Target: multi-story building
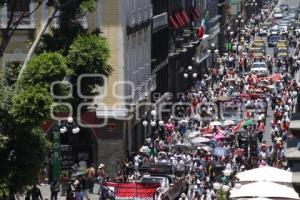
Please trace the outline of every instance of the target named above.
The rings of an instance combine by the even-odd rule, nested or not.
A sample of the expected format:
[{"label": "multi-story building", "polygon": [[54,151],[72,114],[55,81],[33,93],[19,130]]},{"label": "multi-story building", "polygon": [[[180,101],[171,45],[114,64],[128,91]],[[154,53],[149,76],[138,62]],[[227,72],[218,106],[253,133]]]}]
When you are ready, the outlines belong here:
[{"label": "multi-story building", "polygon": [[[139,106],[144,102],[148,102],[150,91],[154,85],[151,76],[151,31],[152,5],[150,0],[97,0],[97,8],[95,12],[87,14],[79,19],[83,27],[91,31],[99,27],[104,37],[107,38],[110,50],[110,55],[108,63],[114,69],[107,82],[107,84],[98,91],[106,91],[106,95],[103,97],[96,98],[97,109],[88,113],[83,113],[81,121],[86,124],[93,124],[93,126],[82,127],[79,136],[69,136],[74,137],[72,145],[72,155],[75,162],[84,159],[91,163],[97,163],[101,162],[109,166],[108,173],[116,172],[126,152],[136,151],[138,146],[142,144],[144,140],[144,133],[139,118],[144,115],[149,107],[145,106]],[[33,40],[46,20],[51,8],[47,7],[45,0],[40,8],[27,18],[22,20],[6,49],[3,56],[0,60],[0,64],[3,68],[8,61],[13,61],[24,62],[28,48],[26,45],[26,40]],[[17,1],[17,12],[14,13],[17,20],[19,12],[29,12],[33,11],[37,3],[33,0],[29,1]],[[0,21],[0,28],[5,29],[8,16],[10,16],[10,6],[1,8]],[[52,127],[56,122],[52,121],[44,124],[42,128],[51,136]],[[54,28],[59,28],[58,22],[55,19],[50,26]],[[98,126],[104,119],[108,119],[106,126],[102,127]],[[52,31],[49,27],[48,31]]]}]

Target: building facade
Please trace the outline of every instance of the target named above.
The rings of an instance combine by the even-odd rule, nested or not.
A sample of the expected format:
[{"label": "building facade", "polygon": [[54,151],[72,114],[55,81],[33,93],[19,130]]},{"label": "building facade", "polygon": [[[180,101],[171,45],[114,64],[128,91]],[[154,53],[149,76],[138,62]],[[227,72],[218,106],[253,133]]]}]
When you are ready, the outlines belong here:
[{"label": "building facade", "polygon": [[[67,141],[73,141],[73,159],[76,163],[83,158],[89,162],[95,164],[102,163],[111,167],[107,169],[108,174],[114,174],[118,169],[123,158],[125,158],[125,151],[129,152],[136,151],[138,147],[144,142],[144,130],[141,124],[141,119],[150,107],[141,105],[149,102],[151,90],[155,86],[153,77],[151,77],[151,31],[152,5],[150,0],[97,0],[97,8],[95,12],[86,14],[78,19],[83,27],[90,32],[98,28],[103,32],[102,35],[107,39],[111,53],[108,62],[113,71],[107,82],[103,87],[99,88],[100,95],[96,98],[95,103],[97,106],[96,110],[82,114],[80,121],[87,125],[80,129],[86,139],[80,139],[79,136],[69,136],[74,139],[66,140]],[[40,8],[27,18],[22,20],[6,49],[3,56],[0,60],[0,64],[3,69],[8,61],[24,62],[28,49],[26,42],[29,40],[33,40],[46,20],[51,8],[47,7],[45,0]],[[34,10],[37,4],[34,0],[18,1],[18,9],[15,13],[16,20],[19,14],[24,11],[28,13]],[[10,15],[9,7],[3,7],[0,11],[1,12],[0,27],[3,31],[6,26],[8,16]],[[56,122],[52,121],[44,123],[42,126],[46,133],[50,135]],[[53,20],[48,29],[49,32],[53,28],[59,28],[57,21]],[[106,126],[99,126],[106,120]]]}]

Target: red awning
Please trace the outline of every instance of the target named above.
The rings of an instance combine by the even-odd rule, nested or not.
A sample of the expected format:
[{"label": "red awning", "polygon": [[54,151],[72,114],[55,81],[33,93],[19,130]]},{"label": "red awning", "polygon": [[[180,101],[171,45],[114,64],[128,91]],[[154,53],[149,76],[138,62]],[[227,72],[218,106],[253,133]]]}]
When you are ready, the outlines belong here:
[{"label": "red awning", "polygon": [[176,22],[173,16],[170,16],[168,22],[169,20],[169,26],[174,29],[178,29],[179,27],[179,26]]},{"label": "red awning", "polygon": [[193,7],[192,10],[192,16],[194,20],[201,18],[200,17],[200,13],[197,8]]},{"label": "red awning", "polygon": [[180,23],[180,26],[184,26],[185,24],[183,20],[181,19],[180,14],[179,12],[174,15],[176,20],[179,25]]},{"label": "red awning", "polygon": [[185,24],[191,23],[190,22],[190,20],[185,10],[184,10],[180,12],[181,17],[183,20]]}]

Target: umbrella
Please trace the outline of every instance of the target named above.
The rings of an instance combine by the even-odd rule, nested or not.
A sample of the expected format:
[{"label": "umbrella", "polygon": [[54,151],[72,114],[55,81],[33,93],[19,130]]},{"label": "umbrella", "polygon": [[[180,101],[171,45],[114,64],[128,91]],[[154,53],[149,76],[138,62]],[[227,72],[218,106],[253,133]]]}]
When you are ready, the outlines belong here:
[{"label": "umbrella", "polygon": [[214,121],[210,123],[210,126],[221,126],[223,124],[219,121]]},{"label": "umbrella", "polygon": [[270,198],[291,199],[299,199],[299,197],[296,191],[291,187],[271,182],[267,182],[263,181],[261,182],[256,182],[244,185],[239,189],[232,189],[230,192],[230,198],[252,197],[264,197]]},{"label": "umbrella", "polygon": [[242,98],[250,99],[250,95],[248,94],[240,94],[239,97]]},{"label": "umbrella", "polygon": [[264,91],[261,89],[255,89],[255,92],[259,93],[263,93]]},{"label": "umbrella", "polygon": [[270,89],[274,89],[276,87],[273,85],[268,85],[267,87]]},{"label": "umbrella", "polygon": [[222,147],[218,147],[213,150],[213,155],[216,156],[220,157],[224,157],[228,155],[228,150]]},{"label": "umbrella", "polygon": [[197,131],[192,131],[194,132],[190,132],[187,137],[189,138],[193,138],[199,136],[199,132]]},{"label": "umbrella", "polygon": [[226,120],[224,123],[225,126],[229,126],[234,124],[236,123],[232,120]]},{"label": "umbrella", "polygon": [[227,101],[231,100],[231,97],[227,96],[220,96],[219,98],[218,96],[218,101]]},{"label": "umbrella", "polygon": [[180,149],[187,150],[191,150],[194,148],[190,145],[192,144],[186,143],[178,143],[174,145],[174,149]]},{"label": "umbrella", "polygon": [[209,133],[205,133],[207,134],[204,134],[201,136],[209,138],[213,137],[213,134]]},{"label": "umbrella", "polygon": [[192,139],[189,141],[193,144],[206,143],[210,142],[210,139],[203,137],[197,137]]},{"label": "umbrella", "polygon": [[217,134],[216,136],[215,134],[215,139],[218,140],[225,138],[226,137],[222,134]]},{"label": "umbrella", "polygon": [[237,174],[237,176],[241,182],[245,182],[262,181],[269,181],[281,183],[291,183],[292,181],[292,172],[272,167],[270,167],[266,166],[266,167],[255,168],[255,169],[245,171]]},{"label": "umbrella", "polygon": [[243,155],[244,151],[244,149],[240,148],[239,148],[235,150],[234,154],[238,156],[239,156]]},{"label": "umbrella", "polygon": [[147,146],[142,146],[139,150],[139,152],[144,153],[149,153],[150,152],[150,148]]}]

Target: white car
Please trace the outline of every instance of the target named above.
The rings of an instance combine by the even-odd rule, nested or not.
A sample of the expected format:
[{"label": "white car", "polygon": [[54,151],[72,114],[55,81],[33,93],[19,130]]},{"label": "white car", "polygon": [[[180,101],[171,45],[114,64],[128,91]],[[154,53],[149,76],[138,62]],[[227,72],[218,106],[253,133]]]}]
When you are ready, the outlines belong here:
[{"label": "white car", "polygon": [[265,62],[254,62],[252,65],[251,69],[251,73],[252,73],[258,76],[259,77],[264,77],[268,76],[268,72],[267,65]]},{"label": "white car", "polygon": [[273,14],[273,18],[274,17],[279,19],[283,17],[283,16],[282,12],[274,12]]}]

